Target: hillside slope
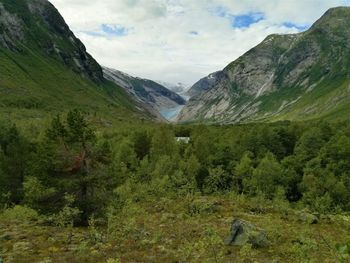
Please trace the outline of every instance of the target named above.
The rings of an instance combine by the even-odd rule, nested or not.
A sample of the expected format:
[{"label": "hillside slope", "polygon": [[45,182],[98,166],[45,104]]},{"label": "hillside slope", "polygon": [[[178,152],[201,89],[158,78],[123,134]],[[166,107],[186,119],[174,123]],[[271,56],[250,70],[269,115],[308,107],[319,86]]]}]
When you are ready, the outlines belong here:
[{"label": "hillside slope", "polygon": [[213,73],[208,75],[208,76],[201,79],[192,86],[186,93],[190,98],[195,97],[211,88],[211,86],[215,84],[215,83],[220,77],[221,71],[220,71]]},{"label": "hillside slope", "polygon": [[111,82],[104,79],[102,69],[98,63],[87,53],[85,47],[80,40],[75,37],[55,7],[45,0],[0,0],[0,59],[1,63],[0,72],[0,112],[2,117],[21,120],[28,119],[42,119],[48,114],[60,112],[75,108],[79,108],[89,112],[113,119],[127,115],[131,118],[150,117],[149,113],[129,97],[122,89]]},{"label": "hillside slope", "polygon": [[220,72],[218,77],[208,90],[194,96],[180,114],[178,118],[179,122],[194,121],[229,123],[260,121],[291,120],[303,120],[320,118],[337,119],[348,119],[350,107],[350,8],[346,7],[332,8],[306,32],[288,35],[270,35],[260,44],[233,62]]}]

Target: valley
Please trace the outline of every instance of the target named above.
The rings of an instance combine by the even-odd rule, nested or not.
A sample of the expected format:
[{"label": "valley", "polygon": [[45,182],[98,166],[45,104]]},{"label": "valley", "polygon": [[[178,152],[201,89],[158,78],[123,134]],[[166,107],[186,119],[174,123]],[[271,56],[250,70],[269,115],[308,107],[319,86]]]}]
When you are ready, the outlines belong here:
[{"label": "valley", "polygon": [[[321,263],[350,263],[350,7],[332,7],[310,27],[285,22],[266,31],[271,13],[230,14],[228,8],[209,6],[217,1],[186,3],[182,8],[179,1],[55,1],[79,36],[91,42],[88,49],[70,28],[57,8],[48,0],[0,0],[0,263],[51,263],[60,262],[143,263],[188,263],[265,263],[272,262]],[[291,33],[271,35],[224,68],[197,81],[189,88],[184,84],[209,68],[214,68],[220,55],[207,51],[214,40],[222,43],[215,33],[229,32],[229,47],[239,37],[248,42],[252,26],[256,30],[255,34],[277,30]],[[195,69],[183,65],[181,58],[190,63],[199,53],[204,61],[194,60]],[[103,64],[116,66],[103,67],[87,50],[91,50],[103,58]],[[130,59],[125,52],[130,48],[137,57],[137,61]],[[156,40],[150,33],[161,23]],[[197,31],[193,28],[204,21],[207,27]],[[165,34],[159,34],[169,23],[174,26]],[[206,20],[192,21],[204,12]],[[291,5],[297,3],[309,7],[305,1],[291,1]],[[79,26],[90,27],[90,31],[78,30]],[[112,55],[116,46],[122,54]],[[149,63],[148,56],[152,58],[152,67],[141,63]],[[217,52],[229,49],[221,45]],[[160,60],[165,56],[170,66]],[[231,58],[229,51],[223,56]],[[185,43],[184,51],[178,48]]]},{"label": "valley", "polygon": [[174,108],[166,109],[165,109],[161,111],[162,116],[168,120],[170,121],[175,120],[177,116],[178,116],[182,109],[183,109],[184,105],[181,105]]}]

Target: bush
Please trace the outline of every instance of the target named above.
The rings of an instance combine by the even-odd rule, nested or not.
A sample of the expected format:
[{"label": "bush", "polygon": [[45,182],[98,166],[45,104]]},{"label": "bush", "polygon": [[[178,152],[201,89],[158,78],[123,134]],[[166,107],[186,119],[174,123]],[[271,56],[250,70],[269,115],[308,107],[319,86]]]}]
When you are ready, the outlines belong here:
[{"label": "bush", "polygon": [[218,204],[215,202],[210,202],[204,199],[202,200],[195,200],[189,196],[186,199],[185,204],[187,212],[190,216],[206,215],[216,213],[218,210]]},{"label": "bush", "polygon": [[12,208],[7,209],[1,214],[0,215],[0,219],[8,221],[30,221],[37,220],[40,218],[39,217],[38,213],[34,210],[25,206],[24,206],[17,205]]},{"label": "bush", "polygon": [[216,193],[221,191],[228,190],[231,188],[232,184],[232,176],[230,176],[222,167],[218,167],[209,170],[209,176],[205,178],[203,192],[209,194]]},{"label": "bush", "polygon": [[350,258],[350,241],[345,244],[337,244],[336,246],[336,250],[340,256],[340,262],[343,263],[349,262]]},{"label": "bush", "polygon": [[55,215],[54,220],[57,226],[62,227],[73,227],[75,221],[78,220],[79,216],[80,216],[81,212],[78,208],[72,206],[74,202],[75,201],[73,196],[68,194],[65,194],[64,198],[66,202],[65,206],[63,208],[59,213]]},{"label": "bush", "polygon": [[45,203],[48,199],[50,197],[56,193],[56,190],[53,188],[48,188],[43,185],[38,178],[29,176],[25,180],[23,184],[24,194],[24,203],[31,207],[35,209],[40,209],[43,202]]}]

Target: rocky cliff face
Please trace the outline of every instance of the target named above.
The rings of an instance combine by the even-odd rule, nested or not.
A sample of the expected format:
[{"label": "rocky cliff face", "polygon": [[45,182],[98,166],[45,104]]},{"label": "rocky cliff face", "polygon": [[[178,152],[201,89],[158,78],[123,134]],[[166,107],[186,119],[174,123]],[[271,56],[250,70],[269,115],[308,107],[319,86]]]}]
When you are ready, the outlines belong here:
[{"label": "rocky cliff face", "polygon": [[185,84],[179,82],[179,83],[174,84],[162,81],[160,81],[156,80],[155,82],[167,88],[167,89],[172,91],[182,96],[183,95],[185,94],[187,89]]},{"label": "rocky cliff face", "polygon": [[0,46],[13,51],[25,53],[27,49],[34,50],[38,50],[59,60],[74,71],[90,79],[95,82],[103,82],[103,76],[102,70],[98,63],[86,52],[86,48],[80,40],[76,38],[67,25],[62,17],[53,5],[46,0],[0,0]]},{"label": "rocky cliff face", "polygon": [[145,105],[150,108],[159,115],[162,112],[167,109],[175,108],[182,105],[186,105],[186,101],[179,95],[174,92],[169,90],[163,86],[153,81],[145,79],[136,78],[117,70],[103,67],[103,70],[105,78],[112,81],[121,87],[125,89],[125,91],[137,100]]},{"label": "rocky cliff face", "polygon": [[229,65],[219,73],[214,74],[218,77],[203,91],[194,95],[178,117],[178,121],[200,121],[230,123],[268,120],[297,119],[308,119],[329,116],[335,116],[350,103],[350,93],[349,89],[350,77],[350,8],[344,7],[338,7],[330,10],[306,32],[290,35],[270,35],[260,44]]},{"label": "rocky cliff face", "polygon": [[190,97],[195,97],[204,92],[208,90],[212,86],[215,84],[218,79],[220,79],[221,73],[221,71],[219,71],[208,75],[207,77],[203,78],[197,82],[188,90],[186,94]]}]

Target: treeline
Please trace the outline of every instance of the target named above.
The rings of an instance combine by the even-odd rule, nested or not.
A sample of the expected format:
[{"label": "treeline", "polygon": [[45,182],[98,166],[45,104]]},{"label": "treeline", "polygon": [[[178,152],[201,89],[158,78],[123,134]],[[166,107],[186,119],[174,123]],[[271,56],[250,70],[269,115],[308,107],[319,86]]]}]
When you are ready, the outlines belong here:
[{"label": "treeline", "polygon": [[[248,196],[263,196],[269,199],[284,198],[292,203],[301,205],[322,213],[350,211],[350,125],[346,123],[327,123],[323,122],[258,124],[227,126],[178,126],[154,124],[127,124],[104,131],[93,129],[85,115],[75,109],[64,116],[55,117],[42,135],[34,136],[20,130],[14,124],[0,123],[0,198],[1,206],[6,207],[16,204],[22,204],[32,208],[43,214],[56,215],[69,212],[74,215],[76,223],[86,223],[92,215],[101,216],[118,211],[130,202],[199,193],[205,195],[225,193],[231,191]],[[177,142],[175,137],[190,137],[190,143]]]}]

